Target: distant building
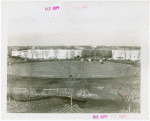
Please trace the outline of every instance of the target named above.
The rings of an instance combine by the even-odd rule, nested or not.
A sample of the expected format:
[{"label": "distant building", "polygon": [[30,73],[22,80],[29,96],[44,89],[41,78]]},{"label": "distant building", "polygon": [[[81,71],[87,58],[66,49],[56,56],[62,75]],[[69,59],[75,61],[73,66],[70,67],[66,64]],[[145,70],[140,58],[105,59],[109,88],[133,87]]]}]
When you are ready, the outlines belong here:
[{"label": "distant building", "polygon": [[92,49],[93,47],[93,49],[98,47],[96,46],[91,46]]},{"label": "distant building", "polygon": [[129,60],[140,60],[141,56],[140,50],[112,50],[112,58],[115,60],[126,60],[124,59]]},{"label": "distant building", "polygon": [[55,59],[53,58],[62,59],[70,59],[74,58],[78,56],[82,57],[82,50],[66,49],[56,49],[52,50],[54,49],[48,50],[42,50],[38,49],[34,50],[33,49],[29,50],[24,50],[20,51],[18,50],[12,51],[12,56],[17,56],[22,58],[37,59],[42,59],[40,58],[47,59]]}]

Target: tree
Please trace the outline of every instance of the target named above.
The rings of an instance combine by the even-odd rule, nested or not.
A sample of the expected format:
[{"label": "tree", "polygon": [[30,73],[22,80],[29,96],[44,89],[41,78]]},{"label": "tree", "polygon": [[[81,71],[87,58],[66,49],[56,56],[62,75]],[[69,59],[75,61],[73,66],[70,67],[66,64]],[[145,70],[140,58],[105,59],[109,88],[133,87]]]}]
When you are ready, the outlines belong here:
[{"label": "tree", "polygon": [[72,88],[74,91],[74,84],[76,80],[78,75],[79,75],[83,78],[85,77],[84,72],[85,64],[84,60],[83,62],[81,61],[75,61],[67,59],[67,62],[61,61],[60,60],[60,64],[56,67],[54,67],[56,71],[60,74],[61,78],[63,78],[64,82],[65,81],[67,88]]},{"label": "tree", "polygon": [[[115,95],[115,98],[125,102],[128,104],[128,112],[131,112],[131,104],[135,103],[136,102],[140,102],[140,86],[139,88],[140,80],[140,69],[138,69],[136,73],[133,75],[130,74],[131,71],[130,71],[132,67],[129,67],[125,69],[119,68],[116,67],[117,73],[116,78],[115,78],[112,80],[116,82],[116,83],[112,85],[108,85],[105,90],[108,91],[108,89],[110,93]],[[127,76],[123,76],[122,73],[122,72],[127,74],[125,75]]]},{"label": "tree", "polygon": [[84,70],[85,66],[85,62],[83,61],[84,62],[80,61],[75,61],[67,59],[67,62],[61,61],[60,62],[58,66],[53,68],[60,74],[61,78],[65,81],[67,88],[71,90],[70,93],[71,97],[70,95],[71,99],[71,112],[72,110],[72,97],[74,94],[76,80],[78,75],[81,75],[82,78],[85,78],[84,72],[85,68]]},{"label": "tree", "polygon": [[[140,93],[139,90],[140,92],[139,87],[134,83],[141,83],[137,80],[140,80],[138,75],[140,74],[140,70],[138,70],[135,75],[131,75],[129,74],[125,77],[118,78],[123,82],[123,83],[121,87],[121,89],[117,89],[118,96],[122,98],[120,99],[124,101],[127,103],[128,103],[128,112],[132,111],[130,110],[131,108],[131,104],[137,102],[141,102],[139,101],[140,97]],[[128,71],[131,69],[127,69],[127,73],[131,73]]]},{"label": "tree", "polygon": [[104,59],[106,53],[106,49],[103,47],[102,51],[101,49],[101,54]]},{"label": "tree", "polygon": [[85,50],[85,55],[86,57],[90,57],[91,59],[91,48],[87,48],[87,50]]},{"label": "tree", "polygon": [[32,81],[31,80],[33,75],[34,69],[35,71],[35,63],[29,63],[29,64],[26,69],[27,70],[27,74],[29,78],[29,83],[30,87],[29,92],[29,100],[30,98],[31,87]]},{"label": "tree", "polygon": [[82,56],[85,60],[86,56],[86,50],[83,50],[82,52]]},{"label": "tree", "polygon": [[[128,66],[130,67],[124,68],[123,68],[119,67],[121,68],[115,67],[114,68],[116,76],[117,77],[112,80],[116,82],[116,84],[114,85],[112,85],[110,89],[111,89],[114,91],[110,91],[113,92],[114,95],[115,93],[115,98],[117,98],[117,95],[121,89],[118,88],[120,88],[118,84],[118,83],[122,82],[123,83],[129,81],[133,76],[133,75],[130,74],[130,71],[132,67]],[[134,76],[134,78],[137,74],[137,72]]]},{"label": "tree", "polygon": [[16,82],[17,80],[17,87],[19,87],[18,83],[19,85],[18,81],[23,81],[21,80],[23,79],[19,76],[18,76],[20,73],[20,68],[19,71],[17,75],[10,75],[8,78],[8,80],[7,85],[9,90],[8,90],[10,94],[14,91],[12,88],[14,86],[12,86],[15,82],[16,84],[15,80]]},{"label": "tree", "polygon": [[138,92],[134,84],[125,84],[119,92],[120,93],[123,100],[124,101],[127,103],[128,103],[128,111],[130,114],[131,110],[131,104],[137,102],[138,102],[138,101],[140,97],[140,92]]}]

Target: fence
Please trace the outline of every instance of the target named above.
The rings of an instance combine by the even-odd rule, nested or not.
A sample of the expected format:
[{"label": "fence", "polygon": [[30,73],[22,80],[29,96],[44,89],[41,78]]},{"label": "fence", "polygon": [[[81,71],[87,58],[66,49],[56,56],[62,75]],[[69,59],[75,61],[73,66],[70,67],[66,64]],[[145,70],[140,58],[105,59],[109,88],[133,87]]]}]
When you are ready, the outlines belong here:
[{"label": "fence", "polygon": [[72,89],[65,89],[67,88],[63,89],[57,88],[55,89],[43,89],[42,97],[43,96],[49,96],[53,95],[58,96],[69,96],[69,98],[73,91]]},{"label": "fence", "polygon": [[52,78],[56,77],[54,78],[60,78],[62,76],[58,75],[43,75],[43,77],[47,77],[51,78],[54,77]]},{"label": "fence", "polygon": [[[30,97],[39,95],[44,96],[64,96],[71,97],[69,96],[73,95],[73,89],[69,89],[65,88],[63,89],[59,88],[55,88],[54,90],[54,88],[46,89],[42,89],[42,92],[38,93],[37,94],[36,89],[31,88],[33,89],[30,88],[30,95],[29,93]],[[14,90],[14,93],[18,93],[16,94],[21,93],[25,93],[29,92],[29,90],[26,88],[14,88],[13,92]],[[8,92],[10,92],[10,90],[8,87]]]},{"label": "fence", "polygon": [[[65,89],[67,88],[63,89],[59,88],[53,89],[49,88],[51,89],[44,89],[43,88],[42,93],[38,93],[37,94],[36,89],[31,89],[31,87],[30,87],[29,99],[32,99],[30,98],[35,97],[39,95],[42,97],[40,98],[47,96],[47,97],[50,96],[59,96],[70,97],[71,99],[71,104],[70,108],[71,106],[70,110],[72,111],[72,103],[73,89]],[[29,92],[29,90],[26,88],[14,88],[14,93],[24,93]],[[10,96],[8,100],[9,101],[7,101],[10,106],[11,101],[10,100]],[[10,89],[7,90],[10,91]],[[16,103],[15,100],[14,102]],[[17,107],[17,104],[16,105]]]},{"label": "fence", "polygon": [[[17,93],[15,92],[22,93],[20,92],[26,92],[28,90],[25,88],[14,88],[14,92]],[[24,91],[22,91],[22,90],[23,90]]]},{"label": "fence", "polygon": [[[103,77],[108,78],[110,76],[98,75],[93,75],[92,78],[102,78]],[[118,77],[117,75],[116,77]]]},{"label": "fence", "polygon": [[103,77],[103,75],[93,75],[92,78],[96,78]]}]

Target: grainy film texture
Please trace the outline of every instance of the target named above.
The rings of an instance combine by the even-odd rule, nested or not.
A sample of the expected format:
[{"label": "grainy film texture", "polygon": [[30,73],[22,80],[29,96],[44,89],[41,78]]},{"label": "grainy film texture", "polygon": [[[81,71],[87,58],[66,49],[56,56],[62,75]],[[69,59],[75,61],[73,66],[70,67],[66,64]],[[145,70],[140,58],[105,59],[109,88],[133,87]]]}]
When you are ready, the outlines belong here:
[{"label": "grainy film texture", "polygon": [[142,23],[145,16],[144,11],[141,10],[145,3],[135,2],[67,2],[62,2],[57,4],[54,2],[31,2],[9,2],[8,23],[8,35],[7,58],[7,112],[10,113],[141,113],[141,44],[141,33]]},{"label": "grainy film texture", "polygon": [[114,49],[109,47],[99,47],[92,49],[89,47],[81,47],[85,50],[79,50],[72,47],[65,47],[68,49],[61,49],[60,45],[58,48],[42,46],[42,48],[38,47],[32,48],[34,47],[22,47],[7,47],[11,54],[8,57],[8,78],[7,109],[10,112],[19,113],[23,112],[27,112],[36,113],[34,112],[47,113],[65,113],[89,113],[93,112],[98,113],[105,113],[120,112],[124,113],[133,112],[140,113],[140,48],[136,47],[132,47],[130,50],[129,47],[118,47]]}]

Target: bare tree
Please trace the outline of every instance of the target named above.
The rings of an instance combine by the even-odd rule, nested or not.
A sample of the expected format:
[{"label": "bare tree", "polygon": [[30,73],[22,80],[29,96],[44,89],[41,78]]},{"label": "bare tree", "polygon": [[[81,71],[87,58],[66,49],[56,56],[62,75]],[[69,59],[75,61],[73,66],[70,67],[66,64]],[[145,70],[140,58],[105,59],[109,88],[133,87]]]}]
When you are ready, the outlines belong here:
[{"label": "bare tree", "polygon": [[33,73],[35,69],[35,63],[29,63],[29,64],[26,69],[27,70],[27,74],[29,78],[30,89],[29,90],[29,99],[30,97],[31,87],[32,81],[31,81],[33,74]]},{"label": "bare tree", "polygon": [[[114,85],[107,84],[106,88],[104,89],[105,93],[111,93],[113,96],[114,94],[114,96],[116,99],[119,91],[118,86],[119,88],[118,83],[117,83]],[[118,81],[123,80],[124,76],[122,76],[122,73],[125,72],[125,70],[124,69],[116,67],[113,67],[116,73],[114,74],[116,74],[116,78],[113,79],[113,83],[115,81],[116,82],[120,82]],[[129,69],[126,70],[128,73],[129,71]],[[114,73],[114,71],[111,72]],[[108,92],[106,92],[106,91],[107,91]]]},{"label": "bare tree", "polygon": [[[110,87],[110,91],[113,95],[114,93],[114,95],[116,99],[119,92],[121,89],[119,89],[118,81],[119,82],[121,82],[121,80],[124,84],[124,81],[127,81],[131,79],[133,75],[131,75],[130,71],[132,67],[130,66],[126,68],[120,68],[122,67],[119,68],[115,66],[116,67],[113,67],[115,71],[116,72],[115,75],[116,73],[116,78],[113,79],[113,81],[118,82],[114,85],[112,85],[106,89],[109,89]],[[114,72],[114,71],[112,72],[113,74]]]},{"label": "bare tree", "polygon": [[123,100],[127,103],[128,103],[128,111],[131,112],[131,104],[135,102],[139,102],[138,101],[140,97],[140,92],[137,92],[141,90],[137,90],[134,84],[125,84],[119,92],[121,95]]},{"label": "bare tree", "polygon": [[86,57],[90,57],[91,59],[91,51],[89,47],[86,51],[85,49],[85,55]]},{"label": "bare tree", "polygon": [[115,87],[116,93],[117,93],[120,98],[121,96],[121,100],[126,101],[124,102],[128,103],[128,110],[130,113],[130,108],[132,103],[139,102],[140,96],[139,88],[135,86],[135,82],[136,82],[140,83],[139,82],[137,78],[140,71],[140,70],[137,71],[135,75],[131,75],[130,72],[130,68],[126,69],[127,76],[125,78],[124,76],[119,78],[118,77],[118,81],[122,81],[123,82],[121,87],[120,89],[116,89]]},{"label": "bare tree", "polygon": [[60,74],[61,78],[63,79],[66,84],[67,88],[70,90],[71,104],[71,112],[72,110],[72,98],[75,93],[75,83],[77,82],[76,80],[78,75],[80,75],[84,78],[85,75],[83,74],[84,72],[84,65],[85,67],[84,63],[86,62],[82,61],[84,62],[80,61],[75,61],[67,59],[67,61],[63,62],[65,61],[60,61],[59,65],[56,66],[58,67],[54,67],[56,71]]},{"label": "bare tree", "polygon": [[60,64],[56,67],[54,67],[56,71],[60,74],[61,78],[63,78],[63,79],[65,82],[67,86],[67,88],[71,88],[74,89],[74,84],[76,80],[78,75],[82,76],[83,79],[84,77],[84,70],[85,66],[84,68],[85,64],[84,63],[86,62],[82,61],[84,62],[79,61],[75,61],[67,59],[67,62],[61,61],[60,60]]},{"label": "bare tree", "polygon": [[101,54],[104,59],[106,53],[106,49],[104,47],[101,51]]}]

